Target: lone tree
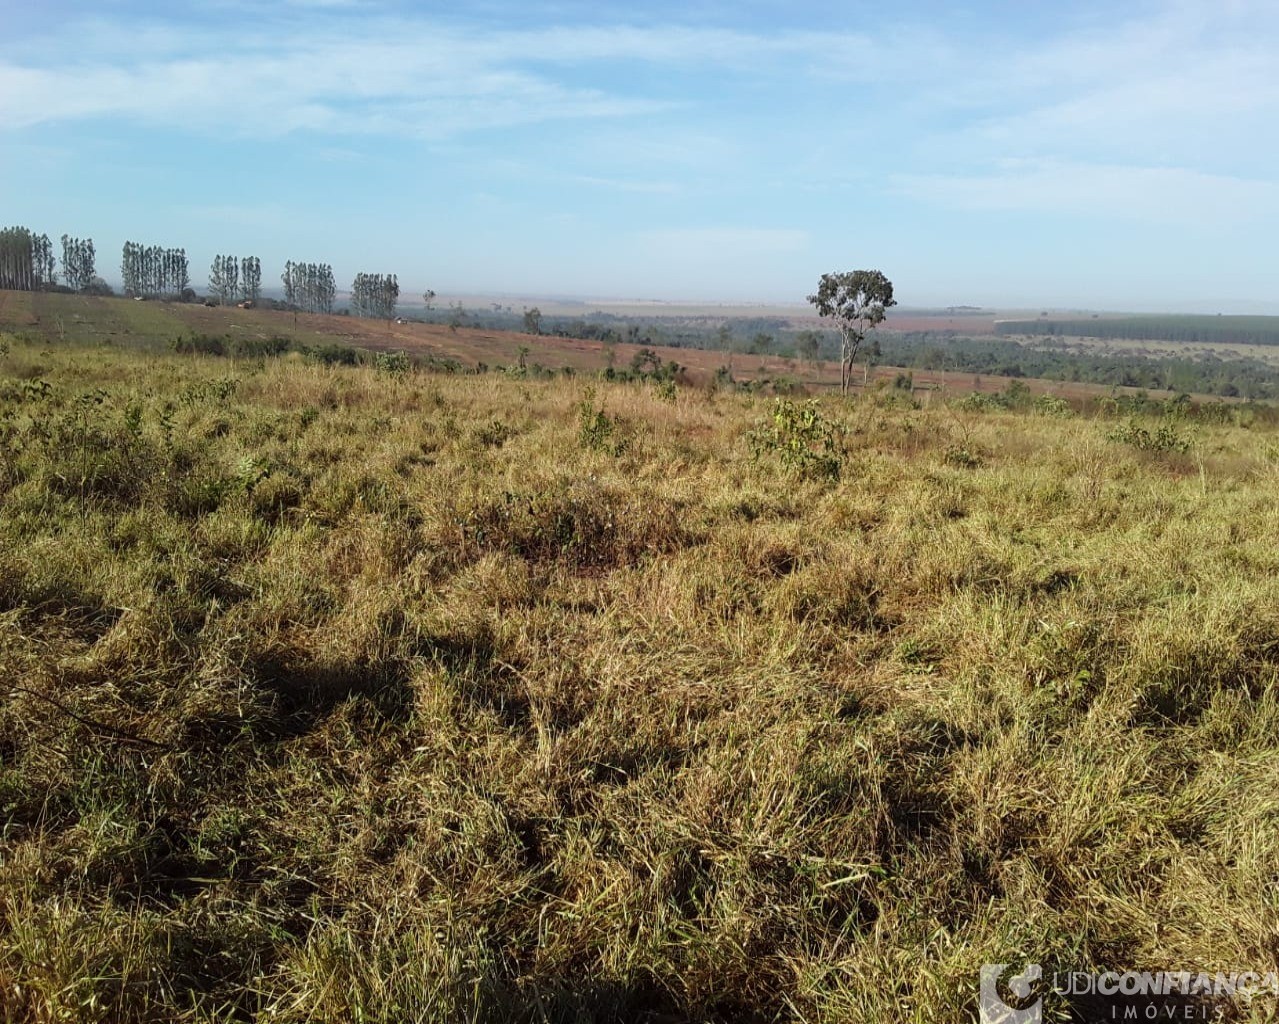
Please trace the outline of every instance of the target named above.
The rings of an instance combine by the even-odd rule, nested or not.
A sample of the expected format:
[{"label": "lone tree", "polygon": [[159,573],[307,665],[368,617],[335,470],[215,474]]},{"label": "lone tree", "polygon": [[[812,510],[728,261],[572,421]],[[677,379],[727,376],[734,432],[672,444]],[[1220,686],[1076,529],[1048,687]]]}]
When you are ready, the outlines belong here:
[{"label": "lone tree", "polygon": [[808,296],[807,301],[814,304],[820,317],[833,319],[841,334],[841,393],[846,395],[851,384],[854,360],[867,333],[885,319],[887,309],[895,305],[892,283],[878,269],[822,274],[816,294]]}]

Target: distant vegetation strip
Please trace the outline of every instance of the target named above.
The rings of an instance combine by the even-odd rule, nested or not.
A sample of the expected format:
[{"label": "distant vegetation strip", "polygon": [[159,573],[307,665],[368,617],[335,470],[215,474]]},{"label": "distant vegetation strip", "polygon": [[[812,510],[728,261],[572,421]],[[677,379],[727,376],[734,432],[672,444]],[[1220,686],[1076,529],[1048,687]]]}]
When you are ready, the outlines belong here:
[{"label": "distant vegetation strip", "polygon": [[[1017,378],[1032,378],[1264,400],[1279,397],[1279,368],[1253,358],[1152,358],[1135,355],[1112,355],[1056,349],[1038,349],[1018,342],[965,338],[945,338],[923,333],[884,341],[878,361],[883,365],[922,370]],[[263,357],[295,351],[313,360],[331,364],[356,365],[372,356],[346,344],[307,345],[281,337],[261,339],[196,335],[177,339],[169,344],[175,352],[236,357]],[[457,361],[415,353],[411,359],[427,368],[459,373],[464,367]],[[647,348],[643,353],[660,363]],[[534,362],[530,368],[543,369]]]},{"label": "distant vegetation strip", "polygon": [[1149,315],[1125,317],[1101,317],[1081,319],[1051,319],[995,320],[995,330],[997,335],[1037,335],[1180,342],[1194,343],[1279,345],[1279,316],[1227,316]]},{"label": "distant vegetation strip", "polygon": [[927,333],[885,337],[881,341],[883,364],[913,369],[960,372],[1018,378],[1023,377],[1267,400],[1279,396],[1279,368],[1252,357],[1223,357],[1207,354],[1196,358],[1080,351],[1062,346],[1043,348],[1021,342],[998,339],[949,338]]},{"label": "distant vegetation strip", "polygon": [[[1058,339],[975,338],[950,332],[922,331],[909,333],[885,332],[858,357],[875,365],[976,376],[1041,379],[1113,387],[1140,388],[1264,401],[1279,398],[1279,367],[1257,358],[1200,352],[1162,356],[1134,351],[1106,352]],[[252,316],[256,335],[217,330],[227,326],[209,311],[199,312],[190,305],[93,300],[52,293],[20,298],[20,291],[0,296],[0,328],[49,342],[98,341],[109,338],[129,345],[244,358],[296,352],[310,360],[349,365],[374,358],[360,351],[341,321],[298,325],[272,311],[287,308],[264,299]],[[782,360],[774,374],[801,380],[805,369],[838,357],[838,338],[832,331],[794,330],[781,318],[748,318],[695,324],[650,318],[631,320],[595,312],[581,317],[541,317],[537,326],[545,342],[530,341],[523,361],[530,376],[563,360],[548,336],[603,343],[606,366],[622,376],[633,353],[614,349],[619,344],[651,349],[676,348],[717,353],[724,373],[731,376],[736,354]],[[439,326],[519,332],[524,325],[520,309],[463,309],[456,305],[411,318]],[[503,362],[507,356],[479,350],[429,356],[417,351],[409,356],[414,362],[430,361],[435,369],[478,369],[477,362]],[[326,277],[317,266],[316,283]]]}]

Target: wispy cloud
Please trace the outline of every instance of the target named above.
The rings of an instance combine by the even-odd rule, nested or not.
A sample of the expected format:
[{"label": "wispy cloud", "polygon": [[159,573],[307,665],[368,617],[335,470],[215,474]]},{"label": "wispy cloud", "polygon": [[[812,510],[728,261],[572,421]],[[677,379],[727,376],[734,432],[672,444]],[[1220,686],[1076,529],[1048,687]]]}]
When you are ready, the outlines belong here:
[{"label": "wispy cloud", "polygon": [[570,183],[626,193],[657,195],[674,195],[683,190],[678,183],[668,181],[616,178],[593,175],[574,175],[568,179]]},{"label": "wispy cloud", "polygon": [[[587,65],[603,69],[618,62],[749,68],[758,73],[762,60],[791,58],[815,50],[819,39],[812,33],[782,33],[772,36],[711,29],[569,26],[493,32],[469,31],[441,21],[377,17],[341,25],[269,25],[264,28],[179,30],[163,25],[122,26],[104,21],[85,22],[60,30],[57,46],[33,40],[0,47],[0,127],[14,128],[84,118],[121,117],[149,123],[194,123],[268,134],[293,131],[388,133],[440,138],[469,130],[570,119],[603,120],[647,115],[669,110],[680,101],[616,86],[614,74],[583,82],[572,69]],[[301,0],[326,4],[341,0]]]},{"label": "wispy cloud", "polygon": [[678,227],[645,230],[637,233],[637,242],[657,252],[696,259],[732,257],[736,258],[799,252],[809,243],[809,232],[796,229],[773,229],[746,227]]},{"label": "wispy cloud", "polygon": [[967,175],[903,175],[895,179],[894,187],[907,196],[969,210],[1013,211],[1072,215],[1167,224],[1229,227],[1279,215],[1279,182],[1205,173],[1174,167],[1144,167],[1041,160],[1009,161],[991,173]]},{"label": "wispy cloud", "polygon": [[608,118],[653,113],[670,104],[609,94],[596,88],[565,86],[544,76],[508,69],[472,67],[462,71],[453,62],[356,42],[333,49],[326,43],[284,54],[232,53],[217,57],[188,57],[118,66],[102,63],[60,68],[30,68],[0,62],[0,126],[13,128],[84,118],[118,117],[167,126],[202,125],[264,135],[306,130],[324,133],[407,134],[419,137],[445,137],[463,131],[568,119]]},{"label": "wispy cloud", "polygon": [[[602,13],[596,22],[496,28],[463,16],[392,16],[354,0],[291,0],[227,27],[217,19],[181,25],[152,19],[129,24],[100,18],[59,24],[56,36],[0,41],[0,129],[112,116],[151,124],[198,125],[262,135],[292,132],[404,134],[437,140],[472,131],[557,121],[619,121],[668,113],[682,106],[716,107],[716,83],[685,92],[679,76],[726,75],[749,90],[771,83],[797,97],[814,128],[820,127],[812,97],[828,94],[832,117],[815,143],[852,145],[866,125],[904,119],[926,122],[948,113],[952,123],[927,126],[943,145],[1007,156],[1063,156],[1084,146],[1102,147],[1114,158],[1145,145],[1161,159],[1192,150],[1196,139],[1228,137],[1240,123],[1253,130],[1279,116],[1279,15],[1271,5],[1248,2],[1215,5],[1169,2],[1060,37],[1027,40],[995,35],[976,44],[903,19],[864,31],[821,32],[784,26],[772,31],[679,24],[633,24]],[[676,72],[675,76],[616,73],[646,66]],[[312,20],[296,6],[325,8]],[[877,103],[860,90],[884,88]]]}]

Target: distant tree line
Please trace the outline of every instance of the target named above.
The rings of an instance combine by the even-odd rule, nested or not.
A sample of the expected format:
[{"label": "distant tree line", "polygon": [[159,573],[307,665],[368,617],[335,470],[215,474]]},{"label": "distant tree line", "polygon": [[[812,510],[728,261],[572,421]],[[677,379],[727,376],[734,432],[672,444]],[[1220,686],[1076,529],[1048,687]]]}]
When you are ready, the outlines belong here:
[{"label": "distant tree line", "polygon": [[299,263],[288,261],[281,278],[284,288],[286,305],[305,312],[331,313],[336,296],[335,280],[331,266],[327,264]]},{"label": "distant tree line", "polygon": [[190,286],[188,258],[184,249],[147,246],[133,242],[127,242],[123,245],[121,268],[121,282],[126,295],[153,297],[179,295]]},{"label": "distant tree line", "polygon": [[358,273],[352,285],[350,306],[352,314],[359,317],[389,319],[394,317],[400,291],[396,275]]},{"label": "distant tree line", "polygon": [[15,290],[38,290],[49,287],[56,283],[55,272],[55,261],[51,242],[47,235],[36,235],[25,227],[13,227],[0,230],[0,288]]},{"label": "distant tree line", "polygon": [[[189,263],[186,250],[127,241],[123,244],[120,268],[122,286],[126,295],[143,297],[192,296]],[[58,287],[53,244],[47,235],[38,235],[24,227],[16,226],[0,230],[0,290],[36,290]],[[335,278],[330,264],[287,262],[281,278],[287,307],[309,312],[332,313],[336,297]],[[262,295],[262,271],[260,258],[218,254],[210,265],[208,293],[223,304],[239,301],[260,302]],[[96,274],[96,252],[93,239],[61,235],[63,290],[110,294],[111,288]],[[356,291],[357,315],[393,317],[400,289],[395,275],[358,275]]]}]

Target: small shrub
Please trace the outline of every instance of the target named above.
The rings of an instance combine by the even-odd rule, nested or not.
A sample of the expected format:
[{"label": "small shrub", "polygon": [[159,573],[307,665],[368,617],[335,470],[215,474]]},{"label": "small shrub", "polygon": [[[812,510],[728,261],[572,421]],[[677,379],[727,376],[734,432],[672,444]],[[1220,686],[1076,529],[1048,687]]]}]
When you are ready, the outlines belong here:
[{"label": "small shrub", "polygon": [[894,655],[901,664],[926,673],[932,671],[936,666],[938,659],[936,653],[929,645],[914,638],[909,637],[899,642],[894,651]]},{"label": "small shrub", "polygon": [[945,463],[952,466],[969,469],[981,467],[985,461],[985,456],[980,447],[970,442],[953,442],[944,449],[942,458]]},{"label": "small shrub", "polygon": [[21,393],[23,401],[41,401],[49,398],[53,390],[52,385],[44,379],[24,380],[21,387]]},{"label": "small shrub", "polygon": [[538,564],[558,563],[574,569],[608,569],[634,565],[651,555],[673,552],[697,540],[677,505],[651,494],[628,494],[595,486],[558,484],[532,492],[510,492],[479,502],[458,517],[465,544],[481,551],[502,551]]},{"label": "small shrub", "polygon": [[1031,408],[1033,399],[1030,387],[1021,380],[1013,379],[1007,385],[1001,396],[1006,408],[1019,411],[1024,411]]},{"label": "small shrub", "polygon": [[301,349],[302,353],[308,360],[327,366],[354,366],[359,364],[361,353],[353,347],[339,344],[324,344],[315,346],[306,346]]},{"label": "small shrub", "polygon": [[775,457],[786,471],[809,478],[839,479],[844,457],[838,442],[836,428],[823,417],[816,399],[799,406],[787,398],[777,398],[771,416],[747,436],[756,462],[767,457]]},{"label": "small shrub", "polygon": [[252,455],[245,455],[237,462],[235,477],[235,487],[246,493],[252,493],[256,487],[271,475],[271,468],[267,463]]},{"label": "small shrub", "polygon": [[641,348],[633,357],[631,361],[631,371],[637,374],[656,373],[662,371],[662,363],[660,357],[650,348]]},{"label": "small shrub", "polygon": [[578,406],[579,429],[578,434],[579,445],[585,449],[618,456],[624,453],[628,446],[627,439],[619,435],[620,420],[608,416],[601,407],[596,406],[594,388],[588,388]]},{"label": "small shrub", "polygon": [[1032,411],[1038,415],[1059,418],[1067,418],[1073,415],[1073,410],[1066,400],[1057,396],[1044,394],[1036,397],[1032,403]]},{"label": "small shrub", "polygon": [[1114,442],[1127,444],[1140,451],[1156,453],[1172,453],[1183,454],[1189,451],[1191,446],[1190,441],[1178,433],[1172,423],[1163,423],[1155,431],[1150,431],[1133,420],[1129,421],[1107,434],[1107,439]]},{"label": "small shrub", "polygon": [[228,342],[224,338],[206,335],[193,335],[188,340],[180,336],[170,343],[173,351],[180,354],[192,354],[222,356],[226,354]]},{"label": "small shrub", "polygon": [[268,476],[251,489],[250,506],[255,516],[269,522],[276,522],[283,518],[289,511],[298,507],[302,500],[302,491],[297,481],[287,476]]},{"label": "small shrub", "polygon": [[895,387],[879,387],[869,396],[875,408],[886,410],[917,410],[922,407],[920,401],[914,397],[913,391]]},{"label": "small shrub", "polygon": [[178,396],[179,404],[191,408],[208,403],[221,403],[233,396],[238,389],[240,382],[237,378],[225,377],[196,382],[182,389]]},{"label": "small shrub", "polygon": [[230,341],[229,348],[230,355],[239,358],[257,358],[276,357],[288,351],[292,345],[289,339],[277,336],[268,339],[254,338],[235,338]]},{"label": "small shrub", "polygon": [[966,412],[988,412],[1008,409],[1006,397],[1001,393],[990,394],[978,392],[974,392],[967,395],[955,404],[958,408]]},{"label": "small shrub", "polygon": [[475,441],[483,447],[499,448],[517,432],[503,421],[494,418],[474,432]]},{"label": "small shrub", "polygon": [[375,372],[380,375],[388,376],[398,380],[405,377],[411,369],[411,363],[406,353],[402,352],[378,353],[375,359]]},{"label": "small shrub", "polygon": [[166,505],[170,511],[183,518],[195,519],[216,511],[227,498],[238,489],[236,481],[217,474],[187,473],[173,480]]}]

